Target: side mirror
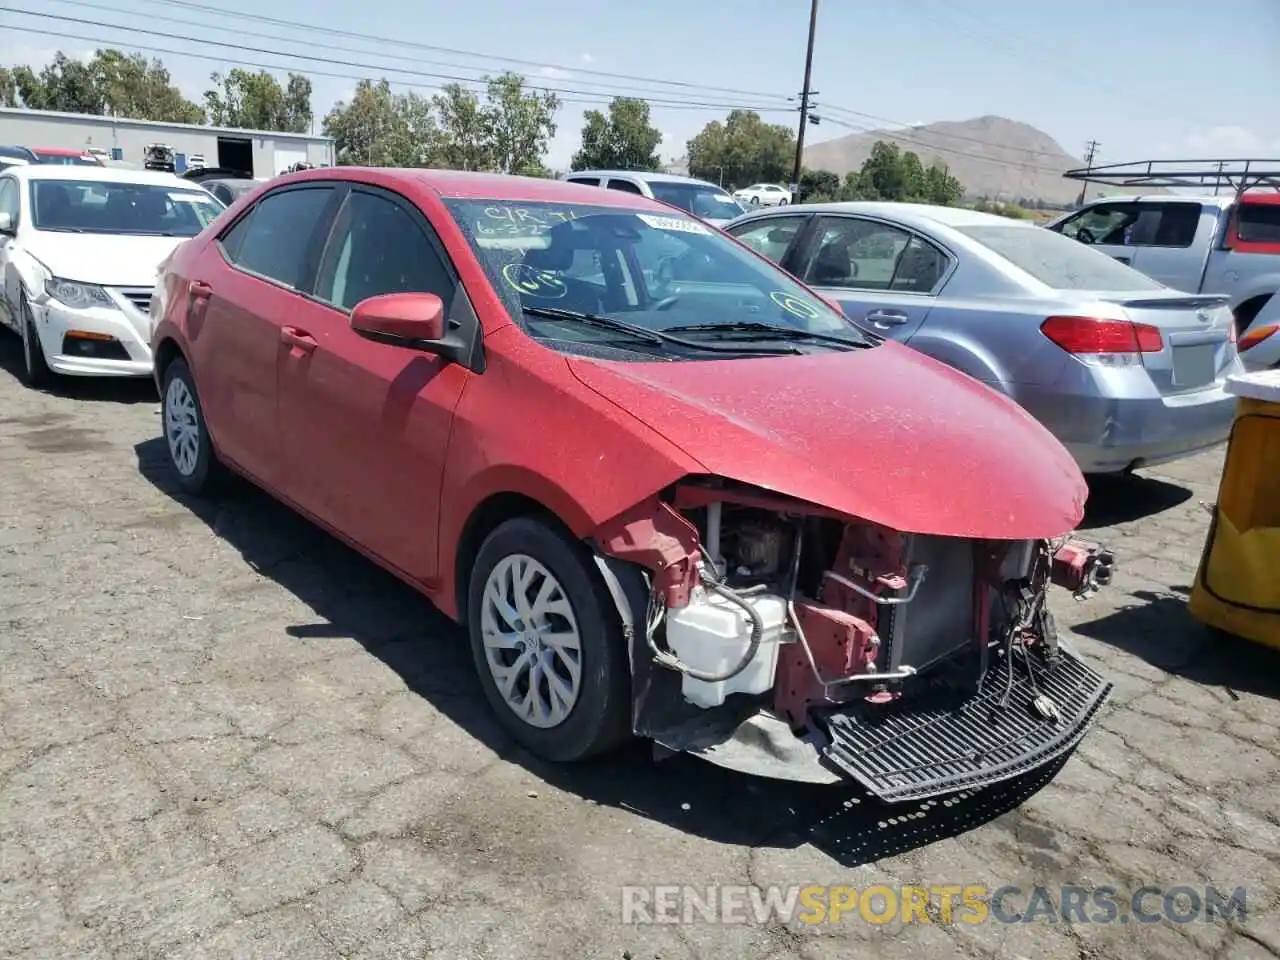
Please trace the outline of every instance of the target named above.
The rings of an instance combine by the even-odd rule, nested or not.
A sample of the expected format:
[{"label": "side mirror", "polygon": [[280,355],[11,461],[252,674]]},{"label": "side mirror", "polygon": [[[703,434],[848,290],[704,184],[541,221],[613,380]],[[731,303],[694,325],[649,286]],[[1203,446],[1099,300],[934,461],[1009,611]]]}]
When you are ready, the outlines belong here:
[{"label": "side mirror", "polygon": [[0,234],[14,235],[16,231],[11,214],[7,212],[0,212]]},{"label": "side mirror", "polygon": [[429,293],[395,293],[371,297],[358,303],[352,310],[350,320],[352,329],[362,337],[387,344],[424,349],[446,339],[446,327],[443,302],[439,296]]}]

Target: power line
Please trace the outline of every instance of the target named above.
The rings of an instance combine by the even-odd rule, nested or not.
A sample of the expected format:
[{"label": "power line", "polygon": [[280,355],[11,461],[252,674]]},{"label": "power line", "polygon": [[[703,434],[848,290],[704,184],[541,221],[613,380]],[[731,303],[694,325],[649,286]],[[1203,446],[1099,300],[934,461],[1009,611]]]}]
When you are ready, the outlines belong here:
[{"label": "power line", "polygon": [[[1038,40],[1012,30],[1006,25],[967,8],[961,9],[948,0],[925,0],[936,9],[942,5],[953,14],[986,23],[991,30],[989,34],[969,29],[952,18],[952,25],[984,44],[1002,49],[1021,60],[1028,60],[1027,51],[1040,49],[1044,43],[1043,37]],[[1170,104],[1166,102],[1155,102],[1134,94],[1133,90],[1109,82],[1106,77],[1083,70],[1074,69],[1071,64],[1060,59],[1039,57],[1034,59],[1038,65],[1051,67],[1063,74],[1127,101],[1142,104],[1164,116],[1170,115]],[[1203,125],[1209,121],[1202,119],[1193,121],[1195,125]],[[1001,32],[1008,37],[998,36]]]},{"label": "power line", "polygon": [[[33,12],[0,6],[0,11],[32,17],[162,37],[194,44],[356,68],[360,73],[339,72],[235,58],[221,57],[130,41],[115,41],[96,36],[10,25],[9,30],[102,45],[113,45],[165,56],[184,57],[225,65],[230,61],[253,68],[286,72],[302,70],[311,75],[335,79],[358,80],[370,79],[371,74],[399,73],[465,84],[483,84],[483,78],[437,73],[285,51],[132,27],[80,18]],[[830,114],[829,110],[862,115],[839,107],[823,109],[824,119],[860,133],[875,133],[883,139],[917,145],[938,154],[965,157],[991,165],[1061,175],[1061,169],[1002,160],[950,147],[940,147],[893,131],[879,130],[846,121]],[[639,96],[635,97],[653,106],[675,110],[746,109],[761,113],[793,113],[796,107],[707,100],[676,99],[674,92],[670,99]],[[561,102],[597,106],[609,103],[617,94],[595,91],[527,83],[530,89],[566,95],[557,97]],[[420,90],[435,89],[424,84],[392,79],[398,86]]]},{"label": "power line", "polygon": [[[362,33],[298,22],[183,0],[141,0],[141,2],[207,12],[223,18],[231,17],[283,26],[295,31],[300,30],[403,47],[532,67],[552,67],[558,69],[569,69],[561,65],[540,61],[500,56],[406,40]],[[725,87],[715,87],[695,82],[649,78],[630,74],[575,67],[573,73],[637,82],[660,84],[706,92],[723,93],[755,98],[787,99],[779,94]]]},{"label": "power line", "polygon": [[[289,58],[383,73],[390,72],[454,83],[481,83],[483,78],[450,73],[436,73],[426,70],[366,64],[360,61],[281,50],[202,37],[196,37],[116,23],[110,23],[79,17],[64,17],[60,14],[34,13],[9,6],[0,6],[0,13],[9,13],[72,24],[76,26],[115,29],[155,37],[230,50],[238,50],[272,56],[285,56]],[[678,100],[645,100],[653,104],[703,106],[717,106],[717,108],[786,111],[792,108],[735,102]],[[570,93],[575,96],[593,92],[595,96],[605,96],[599,92],[530,81],[526,86],[550,93]],[[183,51],[172,51],[174,56],[196,56]],[[85,38],[93,42],[102,42],[92,38]]]},{"label": "power line", "polygon": [[[76,17],[45,13],[38,13],[0,5],[0,12],[83,26],[127,31],[160,38],[258,54],[278,56],[364,70],[371,70],[371,65],[354,60],[287,51],[202,37],[197,37]],[[422,78],[452,82],[478,83],[480,78],[418,70],[402,67],[377,66],[375,71],[384,72],[388,70]],[[763,106],[739,103],[727,104],[723,102],[691,101],[681,99],[675,102],[711,106],[717,106],[743,109],[786,110],[791,108]],[[538,83],[528,83],[529,87],[547,92],[578,95],[597,92]],[[184,56],[191,55],[176,51],[174,55]]]},{"label": "power line", "polygon": [[[351,54],[423,65],[438,66],[474,72],[482,70],[480,66],[447,61],[424,59],[418,55],[397,54],[351,47],[350,44],[327,43],[309,39],[298,40],[295,29],[295,36],[283,36],[279,34],[255,32],[254,37],[260,40],[271,40],[291,44],[304,44],[312,49],[335,50]],[[190,28],[236,32],[240,27],[193,21],[190,16],[181,17],[156,13],[147,15],[148,19],[182,24]],[[638,78],[625,84],[618,82],[588,81],[591,87],[623,88],[616,96],[630,95],[634,90],[634,84],[638,82],[654,85],[675,83],[671,81]],[[86,8],[130,16],[135,14],[120,11],[116,5],[97,3],[90,0],[54,0],[56,2],[76,7]],[[543,70],[556,70],[568,75],[575,71],[546,64],[541,66]],[[686,99],[687,95],[660,89],[656,94]],[[145,31],[128,24],[110,24],[116,29]],[[264,19],[270,20],[274,18],[259,18],[246,14],[232,14],[233,17],[241,16],[247,19]],[[291,56],[307,56],[283,51],[273,51],[277,54]],[[717,92],[722,88],[702,87],[703,92]],[[46,14],[22,11],[26,16],[46,16]],[[788,99],[780,95],[771,95],[782,102]],[[153,3],[163,3],[167,0],[146,0]],[[584,86],[582,82],[574,80],[574,86]],[[778,103],[778,109],[784,109],[784,103]],[[563,80],[567,82],[571,79],[567,75]],[[748,108],[752,104],[742,104]],[[574,91],[579,92],[597,92],[593,91]],[[477,82],[482,78],[474,78]]]},{"label": "power line", "polygon": [[[298,71],[298,65],[290,66],[250,59],[219,57],[166,47],[129,41],[118,41],[60,31],[18,26],[5,26],[5,30],[133,50],[141,52],[194,59],[222,65],[233,63],[237,65],[281,72]],[[742,105],[727,104],[721,102],[673,101],[636,97],[651,105],[673,110],[688,109],[703,111],[707,109],[743,109]],[[374,66],[359,73],[339,72],[305,68],[307,75],[342,80],[371,80],[371,74],[386,74],[387,70]],[[580,96],[559,97],[560,102],[598,106],[607,104],[613,96],[582,91]],[[388,81],[410,90],[431,92],[437,88],[424,84],[395,80]],[[758,112],[793,112],[794,108],[752,107]],[[199,43],[195,38],[178,38]],[[479,83],[475,80],[463,80],[464,83]],[[389,72],[399,72],[394,66]],[[296,56],[284,52],[282,56]]]}]

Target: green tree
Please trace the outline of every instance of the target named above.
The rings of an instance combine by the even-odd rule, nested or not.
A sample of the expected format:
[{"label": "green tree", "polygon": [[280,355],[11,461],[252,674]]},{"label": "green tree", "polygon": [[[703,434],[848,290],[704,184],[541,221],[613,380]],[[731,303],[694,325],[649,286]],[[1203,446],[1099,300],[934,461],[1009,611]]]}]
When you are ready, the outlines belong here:
[{"label": "green tree", "polygon": [[203,94],[210,123],[220,126],[299,133],[308,132],[313,118],[311,104],[312,85],[310,79],[302,75],[290,73],[284,87],[268,70],[253,72],[235,67],[228,74],[212,73],[209,79],[214,86]]},{"label": "green tree", "polygon": [[838,174],[827,170],[815,170],[803,169],[800,180],[800,195],[795,202],[829,202],[839,200],[842,182]]},{"label": "green tree", "polygon": [[741,186],[757,182],[785,182],[789,180],[795,153],[795,138],[790,128],[784,125],[766,124],[756,112],[747,110],[733,110],[724,122],[712,121],[686,145],[690,175],[714,181]]},{"label": "green tree", "polygon": [[440,129],[440,158],[444,166],[454,169],[469,170],[486,170],[492,167],[492,154],[485,117],[479,97],[475,93],[455,82],[445,86],[431,101]]},{"label": "green tree", "polygon": [[19,102],[27,108],[187,123],[203,123],[204,110],[184,98],[160,60],[148,60],[140,54],[127,55],[117,49],[98,49],[88,61],[73,60],[60,52],[38,72],[27,66],[20,66],[8,71],[15,96],[8,98],[0,81],[0,100]]},{"label": "green tree", "polygon": [[30,66],[17,66],[12,73],[17,92],[24,106],[31,109],[101,115],[104,111],[104,100],[100,84],[90,64],[69,58],[59,51],[37,74]]},{"label": "green tree", "polygon": [[935,204],[949,206],[957,204],[964,195],[964,186],[957,178],[951,175],[947,167],[939,161],[935,161],[925,172],[924,188],[927,202]]},{"label": "green tree", "polygon": [[554,117],[560,105],[558,97],[553,93],[525,92],[524,78],[517,74],[507,72],[487,80],[486,101],[481,111],[490,160],[496,170],[501,173],[536,175],[543,169],[541,161],[557,128]]},{"label": "green tree", "polygon": [[582,132],[582,146],[572,159],[571,170],[597,169],[656,170],[662,165],[657,150],[663,135],[650,123],[650,107],[646,101],[627,97],[615,97],[608,106],[608,116],[597,110],[585,111]]},{"label": "green tree", "polygon": [[896,143],[877,141],[859,171],[847,175],[842,191],[842,199],[926,203],[940,205],[953,205],[959,201],[964,191],[963,185],[951,175],[945,165],[936,161],[926,170],[915,152],[901,150]]},{"label": "green tree", "polygon": [[324,135],[334,137],[338,164],[407,167],[427,167],[437,164],[440,151],[440,132],[435,123],[429,101],[414,93],[394,95],[387,80],[376,81],[360,80],[350,103],[338,102],[323,120]]},{"label": "green tree", "polygon": [[12,69],[0,66],[0,107],[6,107],[11,108],[19,106],[17,87]]}]

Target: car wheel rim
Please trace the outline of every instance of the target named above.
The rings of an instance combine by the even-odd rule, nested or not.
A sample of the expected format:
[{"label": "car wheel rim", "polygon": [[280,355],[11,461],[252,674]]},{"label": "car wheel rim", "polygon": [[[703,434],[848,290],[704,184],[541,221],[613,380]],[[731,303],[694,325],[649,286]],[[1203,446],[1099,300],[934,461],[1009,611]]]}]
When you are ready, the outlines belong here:
[{"label": "car wheel rim", "polygon": [[165,402],[165,430],[172,461],[181,476],[188,477],[194,473],[198,460],[200,427],[194,397],[184,380],[175,377],[167,388]]},{"label": "car wheel rim", "polygon": [[481,629],[486,663],[500,696],[516,716],[531,727],[547,729],[565,722],[579,698],[581,686],[581,639],[574,612],[562,585],[544,565],[529,555],[513,554],[500,561],[489,574],[483,591]]}]

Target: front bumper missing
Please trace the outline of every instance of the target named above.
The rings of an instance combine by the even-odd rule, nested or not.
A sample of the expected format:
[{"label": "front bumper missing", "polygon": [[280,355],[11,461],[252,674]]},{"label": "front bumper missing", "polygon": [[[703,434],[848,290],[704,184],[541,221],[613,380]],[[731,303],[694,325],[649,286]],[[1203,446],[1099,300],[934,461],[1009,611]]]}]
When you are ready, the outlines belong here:
[{"label": "front bumper missing", "polygon": [[[1034,658],[1014,663],[1012,686],[1004,660],[994,663],[977,693],[959,703],[950,702],[947,692],[924,692],[884,709],[832,714],[826,719],[830,742],[823,750],[823,758],[885,802],[914,801],[997,783],[1038,768],[1067,753],[1079,743],[1114,687],[1073,654],[1061,649],[1052,670]],[[1057,719],[1047,719],[1032,706],[1038,694],[1048,695],[1058,710]],[[1035,674],[1034,686],[1028,675],[1028,663]]]}]

